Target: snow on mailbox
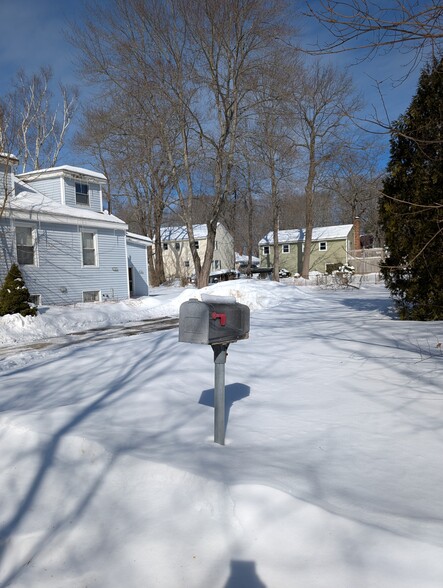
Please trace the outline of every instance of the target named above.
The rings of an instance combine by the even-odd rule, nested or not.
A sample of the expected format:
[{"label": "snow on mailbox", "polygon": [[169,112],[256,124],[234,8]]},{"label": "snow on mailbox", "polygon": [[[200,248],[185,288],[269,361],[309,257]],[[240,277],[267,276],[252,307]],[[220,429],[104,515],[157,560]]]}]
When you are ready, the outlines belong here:
[{"label": "snow on mailbox", "polygon": [[234,298],[202,295],[202,301],[191,299],[181,305],[179,315],[179,341],[183,342],[212,345],[222,343],[229,343],[249,337],[250,311],[248,306],[236,302]]},{"label": "snow on mailbox", "polygon": [[214,442],[224,445],[225,439],[225,366],[228,348],[231,343],[249,337],[250,317],[250,310],[248,306],[236,302],[235,298],[212,296],[202,294],[202,300],[191,299],[180,306],[179,317],[179,341],[184,342],[211,345],[214,355],[214,377],[215,381],[214,390]]}]

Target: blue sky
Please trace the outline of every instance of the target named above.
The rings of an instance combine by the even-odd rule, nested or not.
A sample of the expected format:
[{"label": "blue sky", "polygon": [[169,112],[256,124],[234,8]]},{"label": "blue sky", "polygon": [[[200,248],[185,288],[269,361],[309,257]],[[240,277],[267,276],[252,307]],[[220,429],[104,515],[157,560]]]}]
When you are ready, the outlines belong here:
[{"label": "blue sky", "polygon": [[[29,73],[36,71],[42,66],[50,65],[53,69],[54,79],[65,84],[77,84],[82,92],[82,84],[75,71],[75,50],[67,40],[64,31],[69,28],[69,21],[79,22],[85,10],[82,0],[0,0],[0,96],[8,91],[11,79],[19,68],[23,68]],[[399,85],[398,81],[407,71],[408,57],[396,51],[384,55],[379,55],[375,59],[355,65],[355,55],[346,52],[328,58],[350,71],[358,88],[362,91],[367,103],[366,112],[371,115],[375,108],[381,116],[383,110],[383,104],[376,89],[376,80],[382,82],[384,102],[387,108],[389,117],[393,120],[406,110],[415,91],[419,72],[415,71],[405,82]],[[319,32],[312,20],[303,23],[300,28],[303,32],[303,39],[314,42]],[[87,163],[66,148],[62,155],[60,163],[83,165]],[[102,4],[108,0],[97,0]]]}]

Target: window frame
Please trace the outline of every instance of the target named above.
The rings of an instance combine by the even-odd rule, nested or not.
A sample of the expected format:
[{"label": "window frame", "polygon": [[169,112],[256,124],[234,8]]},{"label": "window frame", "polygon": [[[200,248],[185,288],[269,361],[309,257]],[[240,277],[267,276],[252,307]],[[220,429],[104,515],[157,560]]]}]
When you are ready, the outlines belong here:
[{"label": "window frame", "polygon": [[[321,241],[323,242],[319,242],[319,245],[318,250],[322,252],[327,251],[327,241]],[[321,246],[324,245],[324,247]]]},{"label": "window frame", "polygon": [[167,251],[169,249],[168,244],[167,242],[163,242],[162,245],[162,249],[163,251]]},{"label": "window frame", "polygon": [[199,249],[199,241],[197,240],[195,241],[194,242],[195,249],[199,250],[197,249]]},{"label": "window frame", "polygon": [[[98,244],[98,240],[97,231],[93,230],[81,230],[81,258],[82,268],[95,268],[99,267]],[[93,236],[94,252],[94,264],[85,263],[85,256],[84,254],[85,250],[83,238],[85,234],[90,234]],[[90,249],[86,249],[86,251],[90,251]]]},{"label": "window frame", "polygon": [[[77,206],[79,206],[90,207],[89,184],[87,183],[81,182],[77,182],[76,180],[75,185],[75,201]],[[87,202],[83,202],[79,201],[79,196],[81,197],[86,196]],[[86,188],[86,192],[84,192],[83,188]],[[78,187],[80,188],[78,191]]]},{"label": "window frame", "polygon": [[[283,244],[282,245],[282,254],[289,254],[290,252],[290,244],[286,243],[285,243]],[[284,249],[286,248],[287,250]]]},{"label": "window frame", "polygon": [[[37,242],[36,235],[36,227],[32,225],[19,223],[15,225],[15,243],[17,264],[20,266],[38,266],[37,248],[36,246]],[[32,246],[26,245],[19,245],[17,233],[17,229],[25,229],[30,231]],[[23,262],[19,260],[19,247],[25,247],[32,248],[32,263]]]},{"label": "window frame", "polygon": [[[102,294],[100,289],[98,290],[92,290],[82,291],[82,302],[85,303],[97,302],[101,302],[102,298]],[[85,294],[92,294],[96,295],[96,299],[92,300],[85,300]]]},{"label": "window frame", "polygon": [[41,294],[30,294],[30,302],[37,307],[42,305],[41,300]]},{"label": "window frame", "polygon": [[263,245],[263,255],[269,255],[270,253],[270,247],[269,245],[265,245],[264,247]]},{"label": "window frame", "polygon": [[181,247],[181,243],[177,241],[174,244],[174,248],[176,251],[180,251]]}]

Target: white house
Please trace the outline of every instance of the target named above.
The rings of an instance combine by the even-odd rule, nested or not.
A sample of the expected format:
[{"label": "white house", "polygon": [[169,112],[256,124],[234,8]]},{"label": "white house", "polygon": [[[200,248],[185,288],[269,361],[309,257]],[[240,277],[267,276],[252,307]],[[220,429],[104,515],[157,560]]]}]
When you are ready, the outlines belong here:
[{"label": "white house", "polygon": [[[187,230],[184,226],[164,227],[161,232],[162,252],[166,279],[182,278],[189,279],[195,272],[195,268],[193,263]],[[234,240],[222,223],[218,223],[216,232],[214,253],[211,264],[211,273],[214,274],[218,272],[233,271],[235,263]],[[200,259],[203,261],[206,252],[208,232],[206,224],[193,225],[193,230],[195,242]]]},{"label": "white house", "polygon": [[125,222],[103,210],[102,186],[107,179],[102,174],[85,169],[69,166],[62,166],[15,175],[14,168],[18,162],[16,158],[0,154],[0,203],[6,203],[0,218],[0,280],[3,281],[12,263],[18,263],[29,291],[35,302],[39,304],[70,304],[78,302],[127,299],[131,295],[146,295],[148,291],[147,247],[152,243],[148,238],[127,232],[128,227]]}]

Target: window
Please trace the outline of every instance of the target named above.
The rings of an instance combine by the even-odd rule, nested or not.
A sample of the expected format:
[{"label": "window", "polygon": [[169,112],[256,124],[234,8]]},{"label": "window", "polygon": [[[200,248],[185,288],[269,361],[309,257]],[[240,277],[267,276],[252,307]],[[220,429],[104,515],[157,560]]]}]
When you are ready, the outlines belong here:
[{"label": "window", "polygon": [[83,294],[83,302],[99,302],[100,300],[100,291],[98,290],[96,291],[84,291]]},{"label": "window", "polygon": [[163,250],[166,250],[164,251],[168,250],[168,243],[163,243]]},{"label": "window", "polygon": [[319,250],[322,251],[326,251],[327,249],[327,242],[319,242]]},{"label": "window", "polygon": [[37,294],[31,294],[29,298],[29,300],[32,304],[36,306],[40,306],[41,304],[41,295]]},{"label": "window", "polygon": [[290,251],[290,245],[288,244],[283,244],[282,247],[282,253],[289,253]]},{"label": "window", "polygon": [[180,249],[180,244],[179,242],[175,242],[175,250],[179,251]]},{"label": "window", "polygon": [[75,184],[76,200],[76,204],[81,205],[89,206],[89,201],[88,186],[89,185],[77,182]]},{"label": "window", "polygon": [[199,241],[195,241],[194,244],[195,248],[198,249],[199,249]]},{"label": "window", "polygon": [[190,262],[187,260],[185,261],[184,262],[184,266],[187,268],[191,267],[190,266]]},{"label": "window", "polygon": [[263,249],[263,254],[265,255],[269,255],[270,251],[270,247],[268,246],[264,246]]},{"label": "window", "polygon": [[218,250],[218,242],[217,240],[215,241],[214,250]]},{"label": "window", "polygon": [[34,246],[33,231],[32,227],[16,226],[16,239],[17,257],[17,261],[19,265],[35,265],[34,252]]},{"label": "window", "polygon": [[96,247],[96,234],[93,232],[82,232],[82,256],[83,266],[97,266]]}]

